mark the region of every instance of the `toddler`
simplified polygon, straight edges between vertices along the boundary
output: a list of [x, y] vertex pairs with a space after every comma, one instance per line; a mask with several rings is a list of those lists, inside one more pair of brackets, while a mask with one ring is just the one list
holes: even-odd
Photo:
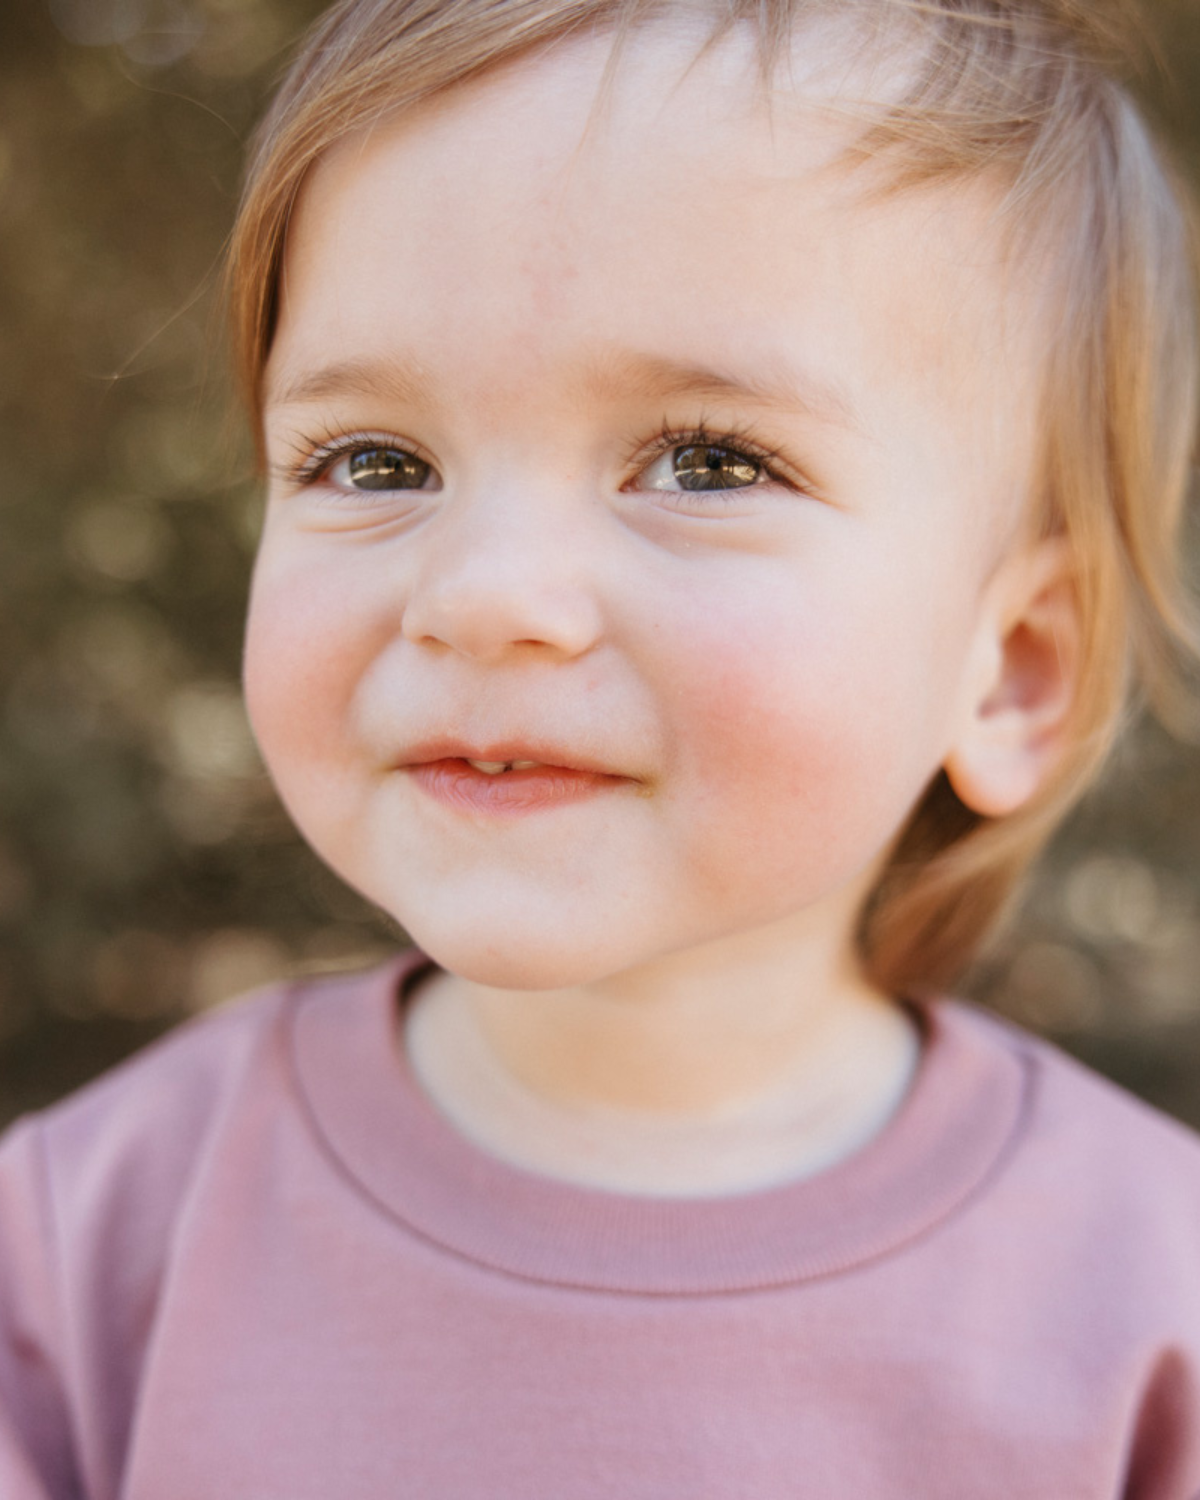
[[342, 0], [310, 36], [263, 125], [233, 239], [229, 280], [242, 378], [270, 483], [244, 662], [250, 717], [280, 794], [317, 853], [419, 944], [377, 971], [272, 988], [200, 1019], [60, 1105], [14, 1125], [0, 1147], [0, 1495], [6, 1500], [1013, 1500], [1195, 1500], [1200, 1493], [1200, 1147], [1193, 1136], [1030, 1037], [942, 996], [977, 949], [1032, 855], [1099, 765], [1133, 682], [1159, 689], [1185, 625], [1174, 543], [1191, 450], [1196, 369], [1184, 213], [1134, 107], [1101, 65], [1111, 39], [1075, 0]]

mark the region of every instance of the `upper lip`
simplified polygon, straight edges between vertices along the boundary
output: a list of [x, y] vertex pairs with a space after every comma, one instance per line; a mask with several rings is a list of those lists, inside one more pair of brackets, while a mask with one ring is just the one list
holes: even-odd
[[421, 741], [405, 748], [399, 757], [399, 764], [406, 767], [447, 759], [458, 759], [496, 763], [530, 761], [549, 766], [615, 776], [622, 774], [592, 757], [564, 747], [536, 740], [499, 740], [477, 745], [451, 738], [437, 738]]

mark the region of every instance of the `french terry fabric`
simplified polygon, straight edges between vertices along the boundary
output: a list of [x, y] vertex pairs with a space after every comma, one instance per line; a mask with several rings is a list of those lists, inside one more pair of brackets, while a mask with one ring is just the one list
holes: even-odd
[[65, 1102], [16, 1124], [0, 1142], [0, 1500], [883, 1500], [1196, 1500], [1200, 1478], [1200, 1141], [1041, 1043], [966, 1007], [944, 1001], [920, 1008], [925, 1048], [910, 1096], [887, 1128], [852, 1159], [803, 1182], [724, 1198], [661, 1200], [572, 1186], [503, 1164], [462, 1139], [420, 1092], [402, 1054], [396, 1011], [404, 983], [425, 961], [410, 953], [374, 973], [265, 990], [190, 1024]]

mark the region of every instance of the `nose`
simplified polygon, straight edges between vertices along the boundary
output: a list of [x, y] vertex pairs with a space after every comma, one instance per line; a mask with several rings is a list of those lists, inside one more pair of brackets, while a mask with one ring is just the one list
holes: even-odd
[[402, 636], [416, 643], [440, 645], [487, 665], [509, 657], [535, 650], [564, 660], [583, 655], [598, 641], [603, 624], [597, 585], [595, 539], [585, 537], [577, 506], [565, 493], [547, 494], [493, 486], [487, 493], [457, 496], [427, 525], [424, 548], [403, 609]]

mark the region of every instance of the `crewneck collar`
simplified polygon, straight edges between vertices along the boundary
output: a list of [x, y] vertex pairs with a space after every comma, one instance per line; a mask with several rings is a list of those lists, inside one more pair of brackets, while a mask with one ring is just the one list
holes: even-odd
[[290, 999], [286, 1021], [298, 1096], [325, 1153], [357, 1190], [400, 1229], [477, 1265], [527, 1281], [606, 1292], [658, 1295], [706, 1295], [753, 1291], [838, 1274], [897, 1251], [962, 1209], [1000, 1167], [1020, 1133], [1029, 1087], [1030, 1064], [1020, 1048], [1000, 1040], [993, 1026], [963, 1006], [944, 1001], [915, 1006], [926, 1040], [908, 1097], [882, 1132], [849, 1159], [795, 1183], [722, 1197], [658, 1198], [580, 1187], [518, 1168], [490, 1155], [462, 1137], [427, 1098], [404, 1055], [398, 1018], [405, 990], [434, 965], [411, 950], [371, 973], [298, 985]]

